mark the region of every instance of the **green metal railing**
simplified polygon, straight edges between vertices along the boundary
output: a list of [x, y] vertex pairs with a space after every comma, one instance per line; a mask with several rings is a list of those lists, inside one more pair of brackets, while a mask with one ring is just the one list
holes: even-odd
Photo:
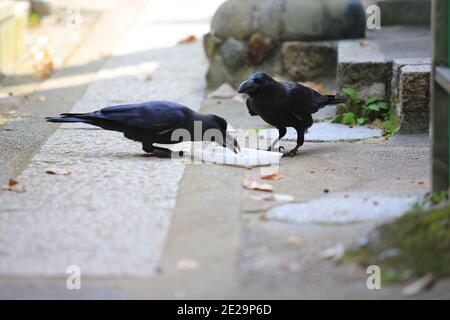
[[433, 49], [433, 60], [432, 64], [433, 68], [431, 86], [431, 122], [432, 136], [432, 187], [433, 191], [448, 190], [450, 183], [450, 172], [449, 168], [450, 164], [450, 68], [450, 24], [449, 20], [450, 16], [450, 0], [434, 0], [432, 10], [432, 27]]

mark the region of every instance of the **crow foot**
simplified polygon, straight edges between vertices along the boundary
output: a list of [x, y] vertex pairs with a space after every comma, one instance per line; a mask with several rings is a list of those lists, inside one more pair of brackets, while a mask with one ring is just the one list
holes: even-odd
[[183, 157], [184, 156], [184, 152], [182, 151], [174, 152], [169, 149], [165, 148], [150, 146], [143, 146], [143, 151], [149, 154], [150, 155], [160, 158], [162, 158]]
[[293, 149], [287, 152], [284, 152], [282, 157], [294, 157], [297, 153], [297, 149]]
[[[286, 149], [282, 146], [279, 146], [278, 149], [279, 152], [283, 151]], [[271, 146], [267, 149], [267, 151], [271, 151], [275, 149], [277, 149]]]

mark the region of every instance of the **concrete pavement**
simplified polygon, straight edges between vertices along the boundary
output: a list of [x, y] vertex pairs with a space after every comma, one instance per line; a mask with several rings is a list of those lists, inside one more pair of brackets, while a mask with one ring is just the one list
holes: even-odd
[[[114, 275], [148, 276], [154, 273], [159, 258], [177, 193], [177, 184], [183, 173], [183, 165], [175, 165], [171, 162], [157, 159], [148, 159], [141, 156], [141, 146], [128, 141], [116, 134], [79, 125], [64, 125], [52, 135], [32, 159], [29, 165], [16, 179], [26, 184], [26, 193], [3, 192], [0, 198], [3, 213], [0, 217], [1, 250], [4, 254], [0, 262], [0, 273], [4, 275], [64, 275], [68, 265], [78, 265], [85, 275], [107, 276]], [[71, 111], [76, 112], [90, 111], [110, 105], [160, 99], [174, 100], [198, 108], [202, 98], [203, 78], [206, 66], [199, 41], [192, 45], [176, 45], [178, 41], [192, 33], [198, 36], [207, 30], [210, 6], [200, 7], [203, 3], [199, 1], [193, 9], [185, 6], [184, 13], [191, 12], [192, 22], [181, 21], [177, 24], [179, 11], [171, 11], [174, 3], [169, 4], [165, 1], [151, 1], [137, 17], [136, 21], [116, 48]], [[49, 176], [45, 171], [50, 166], [70, 171], [70, 176]], [[64, 80], [57, 76], [44, 84], [42, 89], [61, 84]]]
[[[401, 298], [401, 286], [383, 286], [381, 290], [368, 290], [366, 286], [366, 269], [350, 266], [340, 266], [319, 257], [323, 251], [337, 244], [351, 245], [380, 222], [376, 219], [347, 223], [301, 224], [270, 219], [269, 210], [281, 206], [280, 202], [261, 199], [261, 192], [242, 189], [243, 177], [260, 181], [261, 170], [208, 164], [186, 165], [142, 156], [140, 145], [124, 139], [119, 134], [98, 130], [82, 125], [63, 125], [46, 141], [54, 126], [40, 121], [45, 116], [62, 111], [57, 102], [64, 101], [64, 111], [89, 111], [106, 105], [155, 99], [168, 99], [181, 102], [201, 111], [224, 116], [235, 129], [266, 128], [265, 124], [257, 117], [249, 117], [242, 102], [203, 98], [206, 63], [200, 41], [177, 46], [179, 40], [191, 34], [200, 35], [208, 30], [209, 18], [220, 1], [198, 0], [187, 3], [156, 0], [151, 2], [137, 15], [122, 8], [115, 13], [135, 22], [123, 30], [111, 57], [102, 63], [90, 62], [69, 68], [59, 77], [52, 78], [37, 94], [49, 97], [43, 104], [30, 99], [28, 108], [42, 106], [31, 124], [16, 122], [1, 128], [22, 128], [27, 138], [22, 140], [14, 131], [8, 131], [12, 138], [29, 143], [20, 148], [28, 151], [11, 152], [3, 178], [14, 176], [26, 186], [26, 193], [0, 192], [0, 298], [85, 298], [89, 299], [156, 298], [269, 298]], [[268, 182], [273, 185], [275, 193], [291, 195], [295, 204], [307, 204], [328, 195], [362, 192], [369, 194], [389, 193], [394, 196], [419, 195], [429, 188], [429, 141], [427, 135], [402, 135], [386, 141], [381, 138], [342, 142], [306, 142], [296, 158], [281, 159], [280, 169], [283, 179]], [[74, 264], [80, 266], [82, 273], [82, 290], [66, 290], [66, 267]], [[449, 298], [448, 281], [441, 281], [430, 291], [419, 296], [423, 298]], [[102, 30], [92, 42], [102, 41], [105, 30], [115, 27], [118, 18], [111, 13], [110, 19], [95, 26]], [[70, 175], [48, 175], [44, 170], [55, 167], [69, 171]], [[282, 141], [283, 146], [292, 147], [294, 142]]]

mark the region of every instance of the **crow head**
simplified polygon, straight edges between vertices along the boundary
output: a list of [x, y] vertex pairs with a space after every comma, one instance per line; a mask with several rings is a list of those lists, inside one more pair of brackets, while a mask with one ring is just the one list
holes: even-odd
[[229, 149], [235, 153], [240, 153], [240, 147], [236, 139], [227, 133], [227, 121], [220, 117], [215, 115], [211, 115], [211, 119], [208, 124], [209, 129], [214, 129], [220, 131], [220, 137], [217, 137], [213, 134], [209, 140], [215, 141], [218, 144], [224, 147]]
[[240, 93], [246, 93], [251, 96], [262, 95], [271, 91], [272, 91], [272, 88], [275, 88], [277, 83], [275, 80], [265, 73], [261, 72], [255, 72], [249, 79], [245, 81], [239, 86], [238, 91]]

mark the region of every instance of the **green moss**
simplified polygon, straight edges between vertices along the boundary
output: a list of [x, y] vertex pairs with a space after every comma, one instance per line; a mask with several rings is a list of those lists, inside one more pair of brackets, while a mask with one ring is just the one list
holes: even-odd
[[363, 266], [374, 265], [380, 266], [384, 282], [402, 281], [412, 277], [420, 277], [428, 273], [441, 277], [450, 276], [450, 205], [443, 208], [434, 209], [427, 211], [414, 211], [405, 215], [393, 222], [380, 226], [371, 234], [369, 243], [363, 247], [353, 249], [347, 252], [343, 260], [347, 261], [356, 262]]

